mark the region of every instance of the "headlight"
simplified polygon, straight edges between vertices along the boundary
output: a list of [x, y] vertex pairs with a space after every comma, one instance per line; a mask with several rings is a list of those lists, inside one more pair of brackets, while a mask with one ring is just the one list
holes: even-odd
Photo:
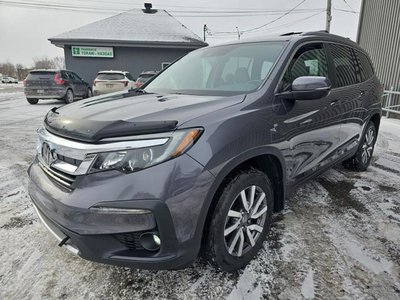
[[89, 171], [91, 173], [109, 170], [118, 170], [122, 172], [129, 173], [150, 167], [181, 155], [185, 152], [195, 143], [202, 133], [202, 129], [196, 128], [195, 129], [179, 130], [175, 131], [165, 144], [161, 145], [128, 150], [117, 151], [98, 153]]

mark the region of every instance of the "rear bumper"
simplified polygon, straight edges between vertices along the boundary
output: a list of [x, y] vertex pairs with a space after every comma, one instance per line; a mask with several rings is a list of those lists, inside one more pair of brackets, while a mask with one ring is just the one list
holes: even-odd
[[[60, 99], [64, 97], [66, 93], [66, 89], [62, 88], [53, 88], [49, 89], [43, 88], [44, 89], [30, 88], [25, 88], [24, 91], [25, 95], [27, 98], [38, 99]], [[38, 92], [38, 90], [41, 91], [41, 90], [44, 92]]]
[[93, 87], [93, 95], [95, 96], [107, 94], [122, 91], [127, 90], [131, 87], [112, 88], [108, 88], [110, 89], [105, 88]]

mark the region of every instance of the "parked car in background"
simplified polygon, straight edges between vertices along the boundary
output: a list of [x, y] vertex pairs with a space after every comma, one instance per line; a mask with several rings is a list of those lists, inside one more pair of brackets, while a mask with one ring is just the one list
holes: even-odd
[[92, 90], [89, 84], [80, 77], [80, 76], [73, 72], [68, 70], [56, 70], [45, 69], [41, 70], [32, 70], [24, 81], [24, 92], [28, 102], [31, 104], [37, 104], [39, 100], [54, 99], [62, 100], [66, 103], [72, 103], [77, 98], [87, 98], [92, 96]]
[[136, 87], [139, 88], [145, 83], [147, 82], [159, 72], [155, 71], [146, 71], [142, 73], [141, 72], [136, 81]]
[[132, 90], [51, 110], [45, 118], [44, 126], [38, 130], [37, 154], [28, 171], [30, 178], [29, 192], [39, 217], [58, 239], [58, 243], [84, 258], [105, 263], [145, 268], [174, 269], [186, 266], [195, 260], [200, 251], [217, 268], [231, 272], [243, 267], [258, 253], [268, 235], [274, 212], [282, 211], [287, 197], [307, 181], [333, 166], [341, 163], [353, 171], [365, 171], [370, 164], [380, 124], [382, 88], [366, 52], [349, 39], [321, 32], [308, 32], [232, 43], [198, 49], [176, 61], [139, 91]]
[[96, 78], [93, 82], [93, 94], [96, 95], [106, 94], [108, 93], [136, 88], [135, 83], [136, 81], [130, 73], [126, 71], [118, 71], [110, 70], [108, 71], [102, 71], [98, 72]]
[[6, 77], [2, 77], [1, 80], [1, 82], [4, 83], [8, 84], [11, 83], [18, 83], [18, 80], [12, 77], [4, 76]]

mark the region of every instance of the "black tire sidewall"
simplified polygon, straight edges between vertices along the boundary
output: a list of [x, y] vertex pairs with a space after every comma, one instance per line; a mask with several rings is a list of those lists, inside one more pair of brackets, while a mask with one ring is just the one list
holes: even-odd
[[[358, 165], [357, 168], [360, 171], [365, 171], [368, 167], [372, 158], [375, 145], [377, 137], [377, 131], [375, 126], [373, 122], [369, 122], [363, 135], [360, 143], [359, 148], [356, 154], [356, 160]], [[362, 159], [363, 145], [365, 141], [367, 132], [368, 132], [370, 128], [372, 128], [374, 132], [374, 139], [372, 144], [372, 148], [373, 147], [371, 156], [368, 160], [367, 163], [363, 163]]]
[[[243, 267], [249, 263], [260, 249], [270, 228], [272, 220], [273, 206], [273, 192], [271, 184], [267, 176], [260, 171], [251, 168], [250, 170], [242, 171], [234, 176], [230, 182], [224, 187], [219, 199], [213, 215], [209, 230], [208, 249], [210, 251], [212, 263], [222, 270], [230, 272], [234, 271]], [[241, 257], [232, 256], [227, 250], [225, 244], [224, 233], [226, 217], [233, 201], [240, 192], [251, 185], [257, 185], [263, 190], [266, 196], [268, 207], [264, 228], [257, 241], [254, 247], [247, 252]]]
[[[64, 99], [66, 104], [69, 104], [74, 102], [74, 94], [72, 90], [70, 89], [68, 89], [65, 95], [65, 99]], [[68, 96], [69, 91], [71, 94], [72, 92], [72, 101], [69, 101]]]
[[39, 99], [27, 98], [28, 103], [33, 105], [38, 103]]

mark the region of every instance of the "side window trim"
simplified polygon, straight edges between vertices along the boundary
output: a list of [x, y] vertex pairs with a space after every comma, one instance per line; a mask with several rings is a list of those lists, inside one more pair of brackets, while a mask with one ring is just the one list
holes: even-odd
[[281, 88], [282, 81], [289, 67], [296, 54], [302, 48], [308, 45], [310, 45], [315, 44], [315, 45], [319, 44], [324, 52], [325, 57], [328, 70], [328, 76], [332, 76], [329, 70], [329, 63], [328, 54], [326, 50], [326, 46], [325, 45], [326, 41], [319, 40], [315, 40], [313, 41], [309, 41], [301, 43], [295, 48], [294, 49], [288, 57], [289, 57], [287, 61], [285, 62], [285, 66], [282, 71], [282, 72], [279, 77], [279, 79], [275, 88], [274, 93], [276, 93], [281, 92], [282, 86]]
[[331, 89], [332, 89], [337, 86], [337, 82], [335, 68], [331, 51], [328, 42], [324, 42], [323, 45], [323, 46], [325, 50], [327, 60], [328, 72], [329, 79], [331, 82]]

